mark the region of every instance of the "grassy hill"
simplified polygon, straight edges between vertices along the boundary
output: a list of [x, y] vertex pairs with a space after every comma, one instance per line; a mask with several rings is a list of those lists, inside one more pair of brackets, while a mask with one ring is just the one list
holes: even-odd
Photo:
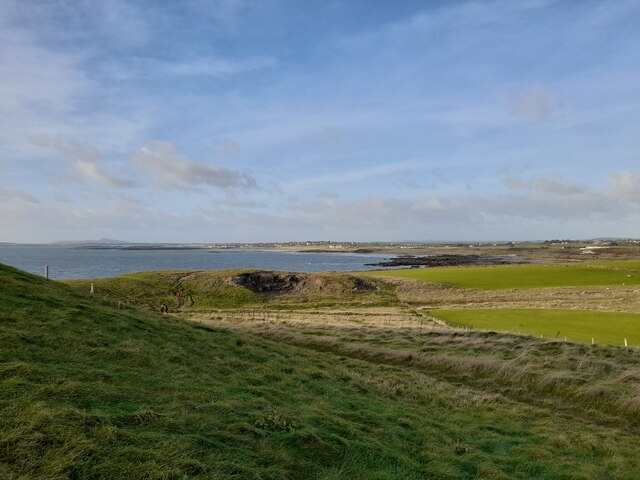
[[166, 271], [133, 273], [114, 278], [66, 281], [80, 293], [88, 294], [93, 283], [96, 296], [124, 304], [140, 306], [157, 311], [164, 302], [173, 311], [177, 306], [176, 293], [180, 290], [192, 292], [192, 298], [186, 301], [189, 310], [227, 309], [243, 307], [263, 309], [322, 308], [360, 306], [383, 306], [398, 304], [391, 285], [371, 278], [357, 275], [334, 273], [297, 273], [249, 270], [205, 271]]
[[[632, 479], [640, 477], [639, 420], [640, 357], [633, 351], [603, 347], [581, 350], [568, 345], [562, 355], [551, 344], [502, 335], [464, 334], [465, 346], [457, 343], [452, 333], [440, 336], [437, 332], [407, 335], [400, 331], [384, 330], [344, 329], [342, 340], [327, 341], [336, 330], [276, 330], [277, 325], [261, 325], [262, 330], [203, 325], [133, 309], [120, 310], [104, 299], [0, 265], [0, 479], [352, 479], [497, 478], [568, 479], [603, 478]], [[528, 395], [523, 362], [539, 361], [535, 387]], [[566, 395], [569, 405], [554, 402], [571, 389], [581, 389], [582, 395]], [[566, 373], [572, 369], [582, 373], [574, 379]]]

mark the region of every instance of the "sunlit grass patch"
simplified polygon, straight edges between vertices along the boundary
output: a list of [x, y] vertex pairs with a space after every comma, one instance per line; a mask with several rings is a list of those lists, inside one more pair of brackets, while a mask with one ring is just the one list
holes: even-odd
[[627, 262], [592, 262], [588, 264], [521, 265], [484, 266], [480, 267], [447, 267], [391, 270], [366, 272], [370, 274], [403, 278], [440, 283], [458, 287], [491, 290], [501, 289], [588, 286], [627, 285], [640, 285], [640, 262], [633, 261]]
[[623, 346], [625, 337], [629, 345], [640, 346], [640, 314], [631, 313], [608, 312], [558, 309], [447, 309], [431, 312], [437, 317], [445, 320], [453, 325], [466, 326], [477, 329], [503, 331], [536, 335], [542, 335], [547, 338], [558, 338], [580, 343], [591, 343], [592, 338], [598, 343]]

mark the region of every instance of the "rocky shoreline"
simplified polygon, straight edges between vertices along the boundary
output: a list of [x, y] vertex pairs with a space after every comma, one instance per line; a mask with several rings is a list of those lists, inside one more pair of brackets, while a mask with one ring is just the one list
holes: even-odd
[[441, 255], [419, 256], [399, 256], [386, 261], [376, 263], [368, 264], [368, 266], [391, 267], [411, 267], [415, 268], [422, 267], [465, 266], [478, 266], [497, 265], [516, 264], [531, 263], [531, 261], [521, 257], [511, 256], [491, 256], [469, 255], [443, 254]]

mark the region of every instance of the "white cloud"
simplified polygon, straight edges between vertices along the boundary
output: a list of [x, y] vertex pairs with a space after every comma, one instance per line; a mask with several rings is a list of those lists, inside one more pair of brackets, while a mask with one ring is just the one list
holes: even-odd
[[611, 178], [610, 188], [610, 192], [614, 195], [626, 198], [632, 200], [640, 200], [640, 171], [624, 171], [615, 173]]
[[528, 190], [537, 191], [553, 195], [571, 195], [587, 193], [588, 189], [585, 185], [565, 180], [555, 174], [526, 180], [516, 176], [510, 176], [503, 179], [504, 185], [510, 189], [515, 190]]
[[108, 173], [102, 165], [103, 161], [99, 152], [94, 149], [66, 139], [60, 136], [40, 136], [33, 140], [33, 144], [45, 149], [59, 153], [73, 161], [71, 167], [81, 181], [87, 180], [113, 188], [128, 188], [133, 186], [134, 184], [131, 180], [119, 178]]
[[[82, 21], [83, 8], [74, 8], [63, 2], [49, 5], [23, 2], [14, 4], [0, 2], [0, 64], [2, 68], [0, 81], [0, 157], [5, 158], [31, 160], [38, 155], [31, 140], [36, 136], [62, 136], [66, 138], [77, 138], [104, 151], [113, 149], [126, 150], [132, 142], [150, 123], [151, 113], [143, 108], [137, 100], [124, 100], [121, 92], [111, 97], [112, 92], [88, 66], [95, 52], [89, 46], [79, 45], [72, 50], [65, 47], [74, 38], [75, 29], [65, 30], [56, 15], [69, 10], [69, 16], [80, 15], [77, 19], [65, 19], [72, 24]], [[95, 99], [100, 99], [100, 106], [96, 106]]]
[[[316, 196], [316, 200], [283, 202], [277, 209], [259, 202], [247, 201], [225, 192], [226, 199], [214, 202], [209, 207], [194, 205], [190, 208], [176, 210], [146, 205], [138, 199], [112, 195], [87, 199], [87, 204], [55, 201], [40, 202], [28, 193], [10, 189], [0, 189], [0, 215], [11, 228], [4, 237], [18, 241], [39, 239], [80, 238], [107, 236], [140, 241], [259, 241], [313, 238], [341, 238], [357, 240], [440, 239], [485, 239], [570, 237], [616, 235], [621, 236], [637, 236], [637, 226], [640, 219], [640, 201], [620, 193], [637, 192], [637, 175], [616, 175], [610, 186], [600, 189], [585, 187], [582, 192], [550, 194], [543, 189], [525, 188], [510, 194], [500, 193], [484, 195], [426, 195], [400, 199], [381, 195], [348, 200], [332, 195]], [[181, 224], [181, 229], [166, 229], [173, 222]], [[521, 180], [528, 185], [536, 185], [534, 180]]]
[[289, 213], [297, 218], [310, 218], [317, 223], [337, 229], [352, 230], [360, 228], [390, 232], [414, 230], [420, 232], [435, 226], [450, 228], [464, 226], [479, 231], [484, 231], [491, 225], [497, 225], [496, 234], [507, 226], [521, 224], [524, 231], [531, 222], [544, 225], [549, 234], [553, 231], [563, 231], [568, 224], [583, 224], [586, 230], [594, 224], [609, 225], [618, 223], [618, 228], [630, 219], [635, 218], [640, 214], [640, 172], [619, 172], [613, 176], [609, 186], [599, 189], [578, 183], [567, 181], [557, 176], [546, 176], [528, 179], [517, 177], [507, 177], [503, 183], [515, 193], [499, 193], [483, 195], [442, 195], [416, 196], [410, 199], [381, 196], [371, 196], [355, 200], [344, 200], [334, 197], [321, 198], [317, 201], [296, 203], [288, 206]]
[[257, 187], [255, 179], [247, 173], [230, 170], [222, 166], [209, 164], [193, 160], [183, 156], [179, 150], [169, 142], [157, 141], [150, 143], [138, 150], [133, 161], [140, 168], [152, 174], [158, 185], [163, 188], [172, 189], [188, 189], [203, 185], [224, 189], [249, 189]]

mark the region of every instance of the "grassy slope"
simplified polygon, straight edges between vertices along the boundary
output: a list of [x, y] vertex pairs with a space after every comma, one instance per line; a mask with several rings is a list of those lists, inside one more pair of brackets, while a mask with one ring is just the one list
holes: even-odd
[[586, 422], [510, 401], [490, 402], [480, 393], [418, 374], [425, 387], [400, 368], [321, 352], [217, 328], [210, 328], [141, 312], [115, 310], [97, 300], [80, 296], [69, 288], [0, 265], [0, 479], [90, 479], [286, 478], [365, 479], [460, 478], [637, 478], [640, 473], [637, 442], [633, 432]]
[[[368, 361], [377, 364], [400, 366], [405, 373], [427, 372], [430, 376], [475, 389], [475, 395], [492, 399], [507, 398], [528, 404], [544, 407], [558, 415], [567, 415], [593, 422], [635, 429], [640, 429], [640, 356], [638, 350], [604, 346], [588, 346], [559, 341], [490, 332], [460, 331], [417, 325], [401, 327], [371, 327], [358, 321], [350, 322], [345, 319], [343, 325], [327, 324], [306, 325], [296, 321], [277, 324], [259, 322], [217, 323], [288, 343]], [[413, 395], [420, 395], [419, 389], [405, 384], [403, 388], [411, 389]], [[464, 389], [460, 388], [459, 396], [463, 396]]]
[[438, 318], [444, 319], [450, 324], [486, 330], [510, 331], [543, 336], [549, 338], [557, 337], [561, 339], [565, 337], [571, 342], [591, 343], [593, 337], [597, 343], [602, 343], [622, 346], [626, 337], [629, 345], [640, 346], [640, 315], [633, 313], [605, 312], [556, 309], [440, 309], [432, 313]]
[[440, 283], [457, 287], [481, 289], [487, 290], [579, 286], [629, 285], [640, 285], [640, 262], [635, 261], [625, 262], [590, 262], [586, 264], [532, 265], [513, 265], [486, 267], [450, 267], [392, 270], [369, 272], [367, 274], [398, 277]]

